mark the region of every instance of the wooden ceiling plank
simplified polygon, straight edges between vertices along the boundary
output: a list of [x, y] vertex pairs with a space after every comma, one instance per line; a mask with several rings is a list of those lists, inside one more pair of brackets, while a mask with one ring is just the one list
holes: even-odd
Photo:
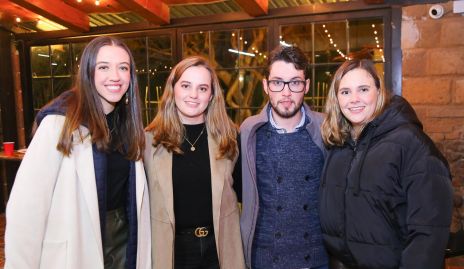
[[90, 28], [89, 23], [89, 19], [86, 13], [83, 12], [66, 4], [60, 0], [9, 0], [16, 4], [48, 19], [55, 22], [60, 24], [72, 30], [80, 32], [87, 32]]
[[268, 14], [268, 10], [269, 2], [268, 0], [236, 0], [237, 4], [243, 9], [243, 11], [252, 16], [257, 17], [255, 16], [260, 16]]
[[385, 2], [385, 0], [365, 0], [363, 1], [367, 4], [384, 4]]
[[169, 9], [168, 5], [163, 2], [164, 1], [158, 0], [118, 0], [119, 4], [120, 3], [130, 10], [138, 14], [150, 22], [159, 25], [167, 24], [170, 22]]

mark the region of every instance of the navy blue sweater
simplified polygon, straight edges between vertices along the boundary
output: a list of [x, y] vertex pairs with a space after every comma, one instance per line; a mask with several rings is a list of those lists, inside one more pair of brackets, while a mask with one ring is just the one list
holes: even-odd
[[323, 153], [312, 140], [305, 127], [293, 133], [279, 134], [268, 122], [257, 131], [256, 163], [259, 199], [260, 205], [253, 244], [252, 257], [252, 268], [256, 269], [265, 268], [303, 268], [316, 267], [327, 263], [327, 255], [322, 240], [318, 209], [318, 190], [320, 177], [324, 161]]

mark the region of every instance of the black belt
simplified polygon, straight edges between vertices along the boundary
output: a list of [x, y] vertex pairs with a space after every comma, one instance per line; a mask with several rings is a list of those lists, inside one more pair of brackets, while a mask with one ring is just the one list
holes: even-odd
[[213, 227], [209, 226], [201, 226], [203, 227], [185, 228], [184, 228], [176, 230], [176, 234], [179, 235], [194, 235], [194, 236], [199, 238], [208, 236], [209, 235], [214, 234], [214, 230]]

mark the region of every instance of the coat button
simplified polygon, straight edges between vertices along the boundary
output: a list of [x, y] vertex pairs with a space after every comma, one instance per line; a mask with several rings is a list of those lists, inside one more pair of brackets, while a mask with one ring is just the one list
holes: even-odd
[[303, 207], [304, 210], [307, 211], [309, 207], [306, 203]]
[[280, 206], [277, 206], [276, 210], [280, 212], [281, 210], [282, 212], [283, 207], [279, 205]]
[[281, 238], [282, 235], [281, 232], [276, 232], [275, 235], [276, 240], [277, 239]]
[[308, 182], [310, 178], [307, 174], [305, 177], [306, 182], [307, 180]]
[[277, 178], [277, 182], [280, 183], [281, 183], [283, 179], [281, 178], [283, 177], [279, 176]]
[[311, 260], [310, 259], [310, 255], [309, 254], [307, 255], [303, 258], [307, 261]]
[[304, 239], [308, 239], [309, 238], [309, 234], [310, 233], [306, 232], [304, 234]]
[[276, 263], [279, 261], [279, 257], [278, 256], [274, 256], [273, 258], [273, 262]]

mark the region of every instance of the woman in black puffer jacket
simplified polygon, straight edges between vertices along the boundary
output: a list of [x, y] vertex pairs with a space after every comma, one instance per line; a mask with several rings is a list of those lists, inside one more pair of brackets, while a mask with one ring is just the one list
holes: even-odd
[[447, 162], [435, 146], [431, 139], [423, 132], [421, 124], [412, 108], [405, 99], [399, 96], [390, 97], [388, 92], [384, 88], [372, 62], [368, 60], [351, 60], [344, 63], [336, 73], [329, 92], [326, 107], [327, 117], [322, 126], [323, 140], [330, 149], [322, 176], [320, 195], [320, 215], [324, 241], [334, 264], [331, 268], [370, 269], [438, 269], [443, 267], [444, 253], [449, 234], [452, 209], [452, 193], [451, 178]]

